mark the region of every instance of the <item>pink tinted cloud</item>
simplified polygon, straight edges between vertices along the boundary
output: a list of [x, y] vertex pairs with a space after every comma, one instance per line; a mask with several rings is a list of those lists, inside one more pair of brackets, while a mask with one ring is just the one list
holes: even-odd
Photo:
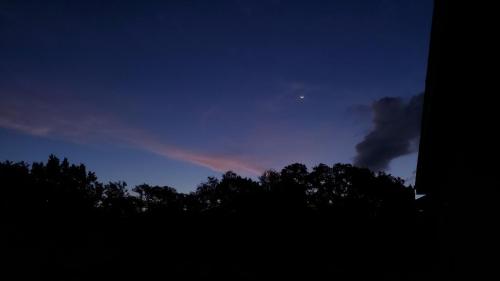
[[99, 113], [91, 107], [87, 107], [83, 104], [70, 101], [63, 101], [63, 106], [59, 100], [57, 104], [31, 97], [18, 97], [11, 99], [0, 97], [0, 127], [17, 131], [31, 135], [64, 140], [79, 143], [86, 143], [104, 141], [110, 141], [140, 149], [169, 158], [190, 163], [220, 172], [230, 170], [249, 175], [260, 175], [264, 169], [251, 161], [246, 161], [237, 156], [215, 155], [197, 152], [165, 143], [146, 131], [128, 126], [110, 114]]

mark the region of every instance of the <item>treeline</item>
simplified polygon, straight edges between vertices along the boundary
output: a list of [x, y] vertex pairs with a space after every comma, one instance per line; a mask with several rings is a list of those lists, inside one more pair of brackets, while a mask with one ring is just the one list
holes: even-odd
[[399, 178], [346, 164], [318, 165], [310, 170], [304, 165], [296, 163], [286, 166], [280, 171], [267, 171], [256, 181], [227, 171], [221, 178], [210, 177], [191, 193], [181, 193], [168, 186], [153, 186], [144, 184], [128, 188], [124, 182], [103, 183], [83, 165], [72, 164], [66, 159], [61, 160], [51, 155], [46, 163], [0, 162], [0, 224], [4, 231], [0, 233], [4, 255], [9, 257], [6, 268], [28, 280], [159, 280], [186, 280], [279, 280], [293, 278], [310, 280], [326, 278], [340, 280], [405, 280], [404, 276], [413, 270], [416, 259], [415, 248], [423, 248], [416, 244], [418, 233], [413, 187], [407, 185]]
[[70, 164], [66, 158], [62, 161], [52, 154], [46, 163], [33, 163], [32, 165], [22, 162], [15, 163], [7, 161], [0, 164], [1, 205], [2, 213], [19, 214], [34, 212], [61, 212], [67, 214], [97, 211], [111, 215], [123, 217], [141, 214], [203, 214], [216, 213], [220, 215], [254, 212], [309, 212], [328, 213], [339, 211], [363, 212], [368, 216], [378, 216], [392, 212], [399, 212], [412, 205], [414, 198], [414, 189], [405, 185], [403, 180], [381, 172], [376, 174], [367, 169], [355, 167], [348, 164], [336, 164], [332, 166], [320, 164], [309, 171], [305, 165], [296, 163], [286, 166], [280, 172], [271, 170], [264, 172], [257, 181], [242, 177], [231, 171], [224, 173], [221, 179], [210, 177], [192, 192], [186, 194], [178, 192], [173, 187], [142, 184], [129, 189], [125, 182], [115, 182], [103, 183], [98, 180], [97, 176], [83, 165]]

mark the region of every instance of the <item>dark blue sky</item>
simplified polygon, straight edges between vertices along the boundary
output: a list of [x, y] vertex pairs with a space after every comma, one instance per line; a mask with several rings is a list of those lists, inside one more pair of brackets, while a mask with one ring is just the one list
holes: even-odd
[[[355, 147], [371, 129], [372, 123], [369, 106], [382, 97], [401, 97], [405, 100], [423, 91], [424, 87], [432, 8], [432, 0], [296, 1], [7, 1], [0, 2], [0, 160], [42, 161], [51, 153], [87, 164], [103, 180], [124, 180], [132, 185], [144, 182], [173, 186], [182, 191], [191, 190], [208, 176], [230, 169], [247, 176], [254, 176], [266, 168], [279, 169], [293, 161], [313, 165], [319, 163], [352, 162], [356, 154]], [[417, 159], [413, 153], [391, 161], [389, 172], [404, 178], [411, 177]]]

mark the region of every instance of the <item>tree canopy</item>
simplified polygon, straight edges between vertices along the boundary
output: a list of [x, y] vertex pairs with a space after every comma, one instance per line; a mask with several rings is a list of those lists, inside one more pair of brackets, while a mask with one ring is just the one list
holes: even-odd
[[[45, 163], [0, 162], [0, 216], [7, 231], [7, 255], [28, 255], [34, 257], [46, 257], [14, 264], [19, 272], [30, 266], [39, 269], [31, 272], [45, 272], [50, 280], [61, 274], [88, 274], [83, 279], [91, 279], [94, 274], [100, 274], [112, 279], [143, 279], [151, 274], [171, 277], [175, 279], [195, 278], [262, 280], [257, 276], [309, 278], [336, 267], [336, 277], [355, 268], [373, 268], [408, 269], [412, 256], [405, 249], [413, 245], [415, 209], [413, 187], [405, 185], [403, 180], [385, 173], [377, 173], [348, 164], [318, 165], [309, 170], [304, 164], [296, 163], [286, 166], [281, 171], [267, 170], [257, 179], [243, 177], [231, 171], [224, 173], [220, 178], [210, 177], [188, 193], [178, 192], [174, 187], [142, 184], [129, 188], [125, 182], [101, 182], [84, 164], [72, 164], [66, 159], [61, 160], [52, 154]], [[136, 263], [132, 269], [117, 271], [124, 263]]]

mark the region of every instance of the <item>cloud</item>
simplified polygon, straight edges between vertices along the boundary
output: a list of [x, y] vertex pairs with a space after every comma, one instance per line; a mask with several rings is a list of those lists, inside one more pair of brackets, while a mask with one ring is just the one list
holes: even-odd
[[211, 169], [215, 171], [224, 172], [230, 170], [245, 174], [260, 175], [264, 170], [264, 168], [249, 162], [245, 161], [233, 156], [215, 155], [205, 154], [191, 151], [163, 143], [154, 138], [143, 133], [135, 133], [133, 132], [123, 139], [123, 140], [132, 145], [159, 155], [191, 163]]
[[420, 135], [420, 130], [421, 116], [423, 101], [423, 94], [419, 94], [411, 98], [410, 102], [406, 103], [400, 98], [390, 97], [386, 97], [374, 102], [372, 106], [373, 116], [373, 128], [356, 147], [357, 154], [354, 160], [355, 165], [369, 168], [376, 171], [387, 169], [391, 160], [404, 155], [412, 153], [416, 151], [416, 143]]
[[68, 100], [60, 100], [56, 103], [31, 96], [16, 95], [10, 98], [0, 97], [0, 127], [17, 131], [34, 136], [58, 139], [78, 143], [112, 142], [114, 144], [126, 145], [169, 158], [186, 162], [201, 166], [220, 172], [230, 170], [249, 175], [260, 175], [264, 169], [260, 166], [232, 155], [216, 155], [197, 152], [166, 143], [158, 139], [152, 134], [141, 129], [128, 126], [111, 114], [100, 112], [91, 106]]

